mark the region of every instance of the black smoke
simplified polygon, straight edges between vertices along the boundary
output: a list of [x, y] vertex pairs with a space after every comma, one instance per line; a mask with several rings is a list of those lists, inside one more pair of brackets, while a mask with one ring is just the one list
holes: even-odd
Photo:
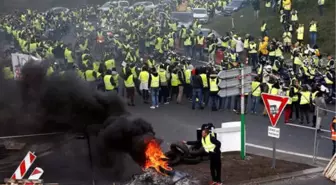
[[[108, 164], [109, 158], [108, 151], [128, 153], [138, 164], [143, 165], [145, 161], [144, 151], [146, 146], [146, 141], [150, 140], [155, 138], [155, 134], [151, 125], [143, 119], [132, 115], [127, 111], [122, 100], [116, 94], [101, 92], [94, 89], [85, 81], [79, 78], [72, 71], [66, 72], [62, 75], [53, 75], [49, 77], [46, 76], [46, 68], [38, 62], [30, 61], [23, 66], [22, 70], [21, 79], [16, 81], [0, 78], [0, 135], [26, 134], [46, 132], [66, 132], [83, 133], [88, 132], [97, 136], [98, 140], [97, 149], [102, 162]], [[49, 62], [42, 60], [42, 64]]]

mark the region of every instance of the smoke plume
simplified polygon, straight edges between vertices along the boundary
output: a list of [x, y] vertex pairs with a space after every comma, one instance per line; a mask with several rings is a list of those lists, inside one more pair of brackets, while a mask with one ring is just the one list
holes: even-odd
[[[151, 125], [143, 119], [134, 116], [127, 112], [123, 101], [116, 94], [110, 93], [100, 92], [94, 89], [85, 81], [80, 79], [72, 72], [66, 72], [62, 75], [54, 75], [46, 77], [46, 68], [39, 63], [31, 61], [24, 65], [22, 69], [21, 79], [17, 81], [0, 78], [0, 135], [25, 134], [60, 131], [65, 132], [85, 132], [90, 128], [99, 128], [89, 132], [94, 132], [98, 137], [98, 141], [97, 148], [100, 155], [101, 161], [107, 164], [109, 160], [108, 151], [128, 153], [138, 164], [142, 165], [145, 161], [144, 150], [146, 146], [146, 141], [154, 138], [155, 134]], [[42, 61], [43, 64], [48, 61]]]

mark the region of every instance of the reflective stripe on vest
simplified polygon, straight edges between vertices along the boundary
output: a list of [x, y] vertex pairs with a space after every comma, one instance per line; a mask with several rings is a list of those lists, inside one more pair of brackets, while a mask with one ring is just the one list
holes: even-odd
[[105, 87], [105, 90], [113, 90], [114, 88], [114, 87], [111, 82], [112, 75], [105, 75], [103, 79]]
[[209, 134], [204, 138], [202, 138], [202, 145], [204, 149], [207, 153], [212, 152], [214, 152], [214, 149], [217, 147], [212, 143], [210, 138], [211, 138], [210, 134]]
[[155, 88], [159, 87], [160, 80], [159, 79], [159, 75], [157, 76], [151, 75], [151, 85], [149, 85], [153, 88]]

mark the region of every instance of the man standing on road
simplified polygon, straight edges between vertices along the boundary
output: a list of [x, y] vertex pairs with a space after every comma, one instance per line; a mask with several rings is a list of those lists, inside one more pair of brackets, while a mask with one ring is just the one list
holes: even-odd
[[215, 137], [210, 134], [210, 132], [209, 128], [207, 128], [202, 131], [202, 145], [204, 149], [208, 154], [209, 152], [210, 164], [210, 168], [212, 179], [211, 183], [209, 183], [213, 185], [217, 185], [221, 184], [221, 153], [220, 149], [221, 145], [220, 141], [218, 141]]

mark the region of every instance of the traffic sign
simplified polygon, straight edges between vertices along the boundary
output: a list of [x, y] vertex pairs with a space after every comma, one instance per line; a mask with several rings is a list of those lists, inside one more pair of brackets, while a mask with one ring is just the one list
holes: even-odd
[[268, 94], [266, 93], [262, 93], [261, 96], [262, 98], [266, 109], [271, 122], [272, 126], [275, 127], [282, 113], [282, 112], [287, 104], [289, 98], [285, 96], [281, 96]]
[[271, 126], [269, 126], [268, 129], [268, 135], [269, 137], [278, 138], [280, 137], [280, 128], [275, 127]]

